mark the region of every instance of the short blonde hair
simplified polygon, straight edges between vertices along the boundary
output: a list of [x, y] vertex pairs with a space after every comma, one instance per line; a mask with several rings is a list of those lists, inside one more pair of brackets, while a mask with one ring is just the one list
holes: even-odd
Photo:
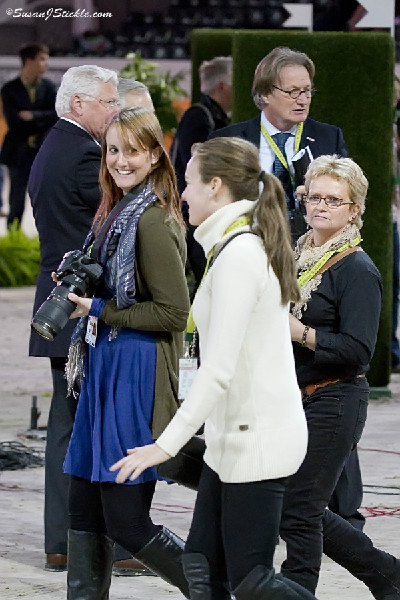
[[367, 179], [359, 165], [350, 158], [341, 158], [337, 155], [322, 155], [311, 162], [305, 176], [305, 183], [306, 193], [308, 193], [311, 181], [320, 176], [327, 175], [336, 179], [347, 182], [349, 193], [349, 197], [351, 201], [360, 206], [360, 210], [354, 219], [354, 223], [360, 230], [363, 223], [361, 216], [365, 210], [365, 202], [369, 184]]

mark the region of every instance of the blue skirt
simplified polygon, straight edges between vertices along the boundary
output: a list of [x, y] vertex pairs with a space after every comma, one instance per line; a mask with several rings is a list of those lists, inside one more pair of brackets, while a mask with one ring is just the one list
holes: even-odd
[[[99, 320], [98, 334], [95, 348], [86, 345], [85, 371], [72, 434], [64, 463], [64, 471], [69, 474], [84, 478], [94, 482], [115, 482], [116, 473], [108, 471], [111, 465], [127, 455], [127, 449], [152, 443], [151, 423], [154, 401], [154, 396], [156, 361], [156, 341], [153, 333], [142, 332], [128, 328], [121, 328], [114, 340], [109, 341], [108, 336], [111, 328]], [[135, 484], [153, 480], [159, 480], [155, 467], [146, 469], [134, 482], [128, 480], [126, 484]]]

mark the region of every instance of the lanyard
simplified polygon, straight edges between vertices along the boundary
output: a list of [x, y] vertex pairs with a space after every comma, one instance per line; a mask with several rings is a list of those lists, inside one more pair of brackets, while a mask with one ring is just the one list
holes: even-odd
[[[238, 228], [249, 224], [250, 220], [249, 216], [244, 216], [235, 221], [224, 231], [223, 236]], [[191, 341], [193, 337], [193, 333], [195, 329], [195, 324], [193, 319], [192, 310], [191, 306], [189, 313], [187, 321], [186, 333], [185, 335], [186, 341]], [[216, 246], [214, 246], [209, 252], [207, 256], [207, 260], [205, 270], [198, 289], [196, 293], [196, 296], [205, 278], [211, 263], [214, 255], [214, 251]]]
[[327, 251], [315, 265], [310, 269], [302, 273], [298, 278], [298, 283], [299, 287], [302, 287], [312, 279], [318, 272], [327, 262], [332, 256], [357, 245], [361, 243], [361, 238], [357, 237], [350, 242], [344, 245], [337, 250]]
[[[273, 139], [264, 126], [261, 121], [261, 131], [265, 139], [286, 170], [290, 172], [288, 164], [283, 154]], [[296, 154], [300, 147], [300, 143], [304, 125], [303, 121], [297, 125], [294, 144], [294, 153]]]

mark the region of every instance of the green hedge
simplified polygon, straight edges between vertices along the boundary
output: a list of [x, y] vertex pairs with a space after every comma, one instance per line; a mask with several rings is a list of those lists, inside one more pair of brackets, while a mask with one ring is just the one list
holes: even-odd
[[5, 236], [0, 236], [0, 287], [11, 287], [35, 285], [39, 267], [40, 256], [39, 241], [38, 236], [32, 237], [27, 237], [22, 230], [15, 223]]
[[232, 54], [234, 61], [234, 91], [233, 122], [249, 119], [258, 113], [251, 96], [251, 86], [256, 65], [274, 47], [284, 45], [307, 53], [316, 64], [315, 86], [318, 91], [312, 102], [310, 116], [320, 121], [337, 125], [342, 128], [350, 156], [363, 168], [370, 183], [363, 229], [363, 246], [380, 270], [384, 283], [384, 298], [378, 340], [369, 378], [372, 385], [381, 386], [388, 384], [390, 373], [390, 359], [392, 295], [392, 224], [391, 207], [392, 185], [392, 143], [394, 48], [392, 37], [385, 33], [356, 33], [318, 32], [314, 33], [276, 30], [248, 31], [223, 30], [221, 38], [218, 30], [193, 30], [192, 39], [193, 91], [198, 92], [198, 66], [204, 60], [220, 54]]

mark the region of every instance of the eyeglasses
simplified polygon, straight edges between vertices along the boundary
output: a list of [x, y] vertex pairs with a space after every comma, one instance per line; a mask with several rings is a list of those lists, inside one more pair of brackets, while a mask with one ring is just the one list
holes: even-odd
[[292, 99], [297, 99], [300, 95], [304, 93], [305, 97], [308, 98], [312, 97], [316, 92], [317, 90], [314, 88], [307, 88], [303, 89], [295, 88], [291, 90], [285, 90], [275, 85], [272, 86], [272, 87], [284, 93], [289, 95]]
[[81, 95], [87, 96], [97, 101], [101, 104], [107, 109], [111, 109], [117, 107], [121, 107], [121, 105], [120, 101], [116, 99], [106, 100], [98, 98], [89, 94], [83, 94]]
[[354, 201], [346, 201], [343, 199], [331, 196], [324, 197], [317, 195], [303, 195], [303, 200], [307, 203], [315, 206], [319, 204], [322, 199], [328, 207], [333, 208], [337, 208], [345, 204], [354, 204]]

